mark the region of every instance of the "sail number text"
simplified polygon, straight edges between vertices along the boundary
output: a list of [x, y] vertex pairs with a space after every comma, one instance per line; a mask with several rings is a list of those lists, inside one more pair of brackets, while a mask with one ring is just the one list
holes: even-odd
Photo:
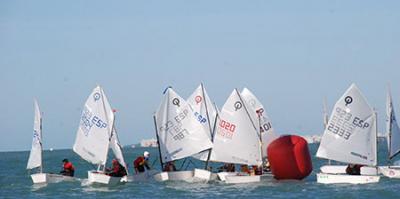
[[173, 116], [173, 120], [168, 120], [165, 124], [160, 127], [160, 132], [166, 131], [169, 135], [171, 135], [174, 140], [177, 141], [181, 140], [185, 138], [185, 135], [189, 135], [188, 129], [182, 128], [182, 123], [187, 117], [189, 112], [188, 109], [184, 109], [184, 110], [174, 117]]
[[94, 126], [98, 127], [99, 128], [105, 128], [107, 127], [107, 123], [102, 120], [97, 116], [93, 114], [90, 110], [85, 107], [82, 113], [80, 127], [83, 132], [84, 132], [85, 136], [88, 136], [89, 133], [91, 128]]
[[236, 125], [234, 124], [221, 119], [219, 123], [219, 127], [218, 134], [223, 137], [230, 139], [232, 139], [233, 136], [236, 129]]
[[334, 114], [327, 127], [327, 130], [334, 134], [335, 134], [347, 140], [349, 139], [352, 134], [354, 129], [356, 128], [360, 128], [364, 129], [369, 127], [370, 125], [369, 123], [355, 116], [339, 107], [338, 106], [335, 110]]

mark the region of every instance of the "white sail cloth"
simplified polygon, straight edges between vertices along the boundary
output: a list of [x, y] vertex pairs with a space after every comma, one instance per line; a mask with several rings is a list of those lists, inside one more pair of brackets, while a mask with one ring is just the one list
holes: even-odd
[[205, 129], [202, 124], [199, 123], [195, 117], [191, 106], [171, 88], [169, 88], [165, 91], [164, 98], [155, 114], [157, 133], [158, 133], [161, 155], [164, 162], [185, 158], [205, 150], [212, 148], [212, 144], [209, 138], [208, 133]]
[[386, 111], [387, 117], [386, 124], [388, 139], [387, 137], [388, 144], [389, 158], [391, 159], [395, 156], [400, 152], [400, 131], [396, 118], [391, 95], [390, 91], [389, 89], [387, 96]]
[[[187, 100], [187, 103], [190, 104], [193, 109], [194, 115], [197, 120], [203, 127], [207, 133], [209, 140], [212, 140], [211, 136], [212, 136], [215, 125], [216, 120], [217, 112], [204, 87], [201, 83], [197, 88]], [[208, 149], [208, 151], [204, 151], [197, 154], [193, 155], [194, 158], [205, 161], [208, 159], [209, 151]]]
[[225, 103], [219, 115], [216, 132], [214, 139], [214, 146], [212, 151], [211, 160], [217, 162], [233, 163], [237, 164], [258, 165], [262, 165], [261, 150], [261, 145], [257, 128], [254, 124], [249, 114], [247, 102], [243, 101], [238, 91], [235, 88]]
[[119, 163], [123, 166], [128, 173], [128, 171], [127, 165], [124, 159], [124, 157], [122, 151], [122, 147], [119, 141], [117, 132], [115, 128], [115, 126], [113, 129], [111, 138], [110, 143], [110, 147], [112, 150], [115, 156], [115, 157]]
[[27, 169], [31, 169], [42, 166], [42, 119], [40, 110], [38, 104], [36, 100], [34, 100], [34, 117], [33, 136], [32, 147], [30, 153], [27, 165]]
[[113, 111], [103, 90], [99, 85], [92, 91], [85, 104], [83, 109], [82, 114], [73, 149], [77, 154], [87, 161], [93, 164], [101, 165], [105, 165], [109, 148], [109, 144], [111, 135], [111, 131], [113, 127], [114, 117]]
[[259, 131], [261, 135], [262, 145], [262, 154], [263, 158], [267, 158], [267, 148], [271, 142], [278, 138], [272, 126], [272, 124], [262, 104], [250, 90], [246, 88], [244, 88], [241, 93], [242, 98], [246, 101], [249, 106], [249, 110], [251, 110], [252, 114], [251, 114], [254, 122], [260, 129]]
[[376, 120], [376, 115], [371, 107], [367, 102], [365, 98], [355, 84], [352, 84], [348, 90], [344, 94], [336, 103], [332, 111], [332, 113], [327, 126], [325, 130], [319, 147], [316, 156], [322, 158], [334, 160], [341, 162], [348, 163], [365, 165], [376, 166], [377, 162], [376, 135], [377, 137]]

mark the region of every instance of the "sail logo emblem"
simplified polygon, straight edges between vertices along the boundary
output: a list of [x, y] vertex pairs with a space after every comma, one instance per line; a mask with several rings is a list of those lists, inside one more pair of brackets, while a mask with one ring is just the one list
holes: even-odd
[[97, 92], [93, 95], [94, 101], [97, 101], [101, 98], [100, 93]]
[[196, 105], [197, 105], [202, 101], [202, 97], [198, 95], [198, 96], [195, 97]]
[[242, 104], [240, 101], [236, 101], [238, 102], [235, 102], [234, 106], [235, 110], [236, 111], [242, 108], [243, 105]]
[[345, 106], [347, 106], [353, 102], [353, 98], [350, 96], [346, 96], [344, 100], [345, 102]]
[[180, 100], [178, 98], [174, 98], [172, 101], [172, 104], [177, 106], [180, 107]]
[[265, 109], [261, 108], [257, 110], [256, 111], [257, 114], [260, 118], [263, 114], [264, 110]]

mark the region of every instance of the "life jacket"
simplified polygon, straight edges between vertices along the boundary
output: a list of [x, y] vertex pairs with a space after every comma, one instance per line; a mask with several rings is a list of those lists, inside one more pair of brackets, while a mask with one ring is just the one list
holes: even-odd
[[140, 166], [143, 166], [145, 162], [145, 158], [141, 156], [137, 158], [136, 159], [134, 162], [134, 167], [136, 168]]
[[71, 162], [67, 162], [66, 164], [65, 162], [63, 166], [64, 170], [74, 171], [74, 167]]

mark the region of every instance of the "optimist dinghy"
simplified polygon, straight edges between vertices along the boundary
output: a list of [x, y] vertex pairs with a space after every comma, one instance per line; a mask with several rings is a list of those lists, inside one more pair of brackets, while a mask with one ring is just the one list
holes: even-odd
[[[216, 122], [217, 114], [217, 110], [210, 99], [202, 83], [197, 88], [187, 100], [193, 109], [194, 114], [196, 119], [203, 127], [207, 133], [208, 139], [212, 141], [213, 136]], [[209, 150], [203, 151], [199, 153], [192, 156], [192, 157], [205, 162], [205, 167], [202, 169], [196, 168], [194, 171], [194, 175], [195, 181], [202, 181], [200, 180], [208, 181], [212, 179], [212, 174], [208, 167], [212, 149], [210, 148]]]
[[116, 158], [120, 164], [124, 166], [127, 171], [122, 152], [114, 125], [115, 116], [113, 111], [103, 90], [99, 85], [92, 92], [85, 103], [76, 137], [75, 143], [73, 147], [74, 152], [78, 154], [82, 158], [87, 161], [98, 166], [97, 170], [93, 171], [88, 171], [88, 180], [89, 184], [115, 185], [127, 181], [126, 177], [113, 177], [106, 174], [105, 169], [109, 148], [111, 148]]
[[74, 179], [73, 177], [56, 174], [48, 173], [43, 173], [42, 158], [42, 116], [40, 111], [39, 106], [36, 100], [34, 100], [34, 126], [33, 130], [34, 130], [32, 145], [27, 165], [27, 169], [31, 170], [36, 168], [40, 171], [37, 173], [31, 174], [31, 178], [34, 184], [43, 183], [53, 183], [60, 182], [65, 180], [67, 181], [71, 181]]
[[[165, 163], [186, 158], [203, 151], [208, 150], [213, 147], [206, 130], [203, 125], [199, 123], [195, 117], [192, 107], [171, 88], [167, 88], [164, 94], [164, 98], [162, 102], [154, 116], [154, 119], [156, 131], [156, 136], [159, 144], [160, 160], [161, 168], [163, 168]], [[195, 170], [181, 171], [167, 171], [159, 173], [154, 176], [156, 180], [161, 181], [171, 180], [174, 181], [178, 180], [191, 181], [195, 180], [193, 178], [196, 172], [209, 172], [204, 170], [196, 169]]]
[[365, 98], [355, 84], [352, 84], [348, 90], [344, 94], [336, 103], [323, 135], [321, 142], [316, 155], [318, 157], [350, 164], [366, 165], [361, 168], [360, 175], [350, 175], [346, 174], [346, 166], [334, 166], [328, 165], [321, 167], [321, 173], [317, 173], [317, 182], [327, 184], [340, 183], [361, 184], [378, 182], [380, 178], [376, 169], [377, 161], [377, 117], [374, 111], [367, 102]]
[[389, 166], [383, 166], [379, 167], [380, 172], [385, 176], [391, 178], [400, 178], [400, 166], [394, 166], [390, 165], [393, 158], [397, 156], [400, 152], [400, 131], [396, 118], [394, 109], [390, 90], [388, 90], [386, 106], [386, 114], [387, 118], [386, 122], [387, 136], [388, 149], [389, 155], [388, 160]]
[[[262, 165], [261, 142], [259, 135], [258, 129], [254, 123], [250, 114], [252, 113], [247, 104], [242, 98], [236, 88], [231, 94], [224, 105], [218, 118], [216, 132], [214, 136], [214, 145], [210, 160], [214, 162], [220, 162], [233, 164], [250, 165], [255, 165], [259, 166]], [[218, 178], [222, 181], [228, 183], [237, 183], [260, 182], [260, 176], [241, 175], [241, 173], [235, 172], [218, 172]]]

